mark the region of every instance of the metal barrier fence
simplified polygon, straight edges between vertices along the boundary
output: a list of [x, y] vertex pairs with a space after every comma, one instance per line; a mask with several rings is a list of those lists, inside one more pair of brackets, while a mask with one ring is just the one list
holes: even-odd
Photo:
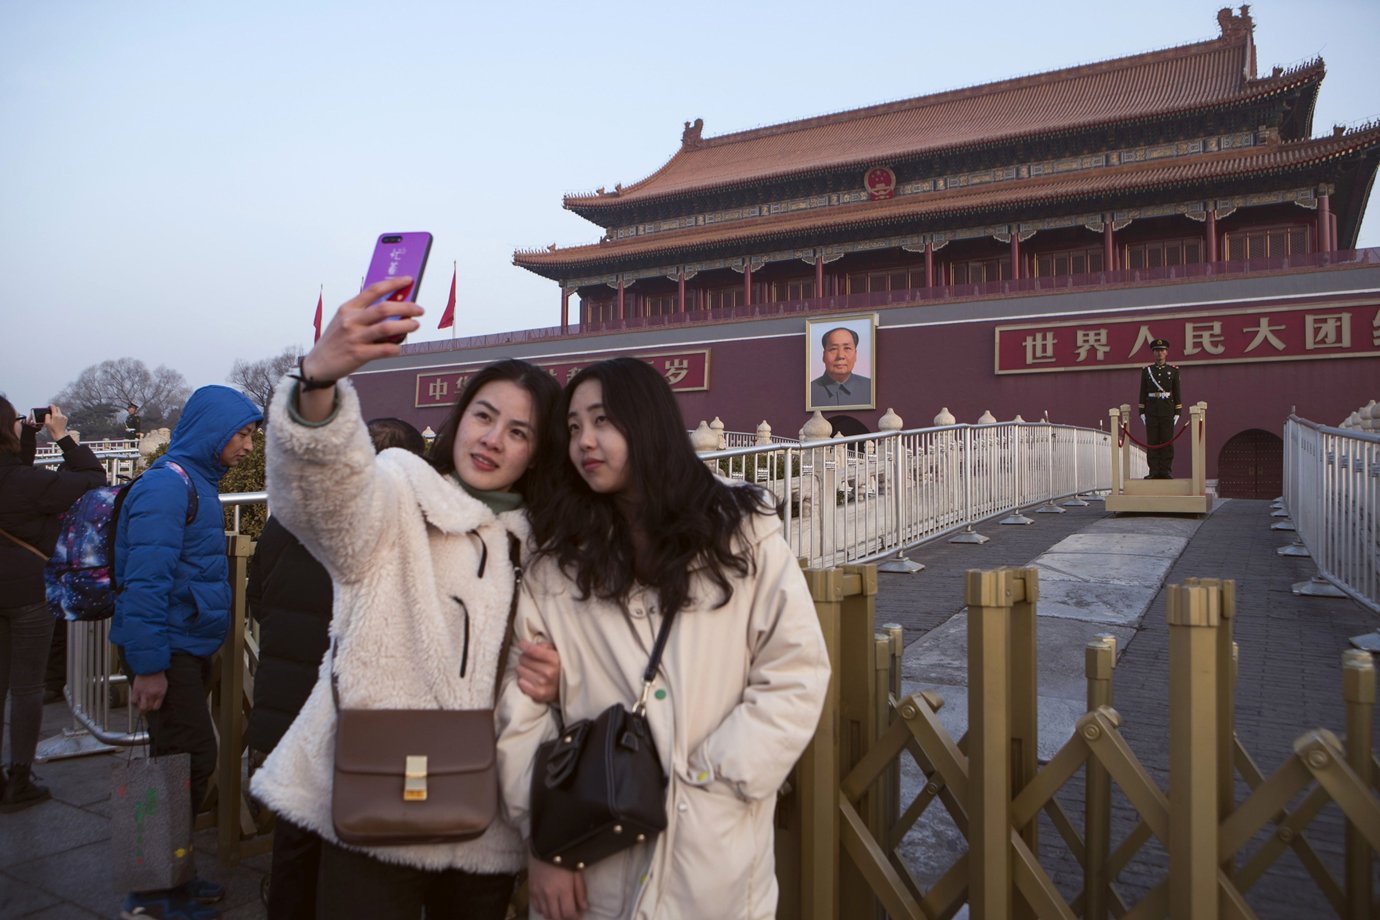
[[1042, 503], [1042, 510], [1061, 511], [1054, 501], [1111, 487], [1110, 434], [1105, 431], [1044, 423], [1008, 423], [965, 425], [861, 435], [809, 443], [750, 447], [700, 454], [708, 464], [730, 478], [756, 482], [784, 504], [787, 535], [796, 553], [812, 569], [879, 559], [924, 541], [998, 515]]
[[1291, 415], [1284, 429], [1284, 500], [1298, 535], [1317, 566], [1322, 577], [1373, 611], [1380, 612], [1380, 435], [1325, 426]]
[[[903, 697], [896, 679], [900, 656], [887, 627], [874, 632], [876, 567], [849, 566], [807, 573], [833, 666], [826, 714], [778, 807], [778, 870], [783, 915], [812, 920], [952, 918], [965, 904], [973, 917], [1150, 918], [1193, 920], [1253, 917], [1244, 896], [1288, 854], [1307, 874], [1289, 878], [1317, 886], [1320, 917], [1329, 906], [1339, 918], [1374, 917], [1375, 856], [1380, 847], [1380, 802], [1373, 739], [1376, 675], [1370, 654], [1354, 650], [1343, 653], [1341, 689], [1346, 711], [1346, 741], [1323, 729], [1303, 730], [1284, 763], [1267, 776], [1235, 735], [1235, 582], [1196, 578], [1168, 588], [1169, 748], [1167, 785], [1150, 774], [1121, 733], [1122, 716], [1113, 708], [1115, 641], [1099, 636], [1085, 646], [1087, 712], [1053, 758], [1040, 762], [1037, 678], [1039, 573], [1035, 568], [967, 571], [967, 732], [955, 739], [937, 716], [945, 700], [930, 691]], [[908, 852], [900, 845], [914, 830], [948, 820], [964, 834], [967, 848]], [[1343, 853], [1325, 853], [1309, 839], [1310, 823], [1325, 808], [1336, 808], [1346, 823]], [[909, 757], [924, 774], [913, 800], [900, 798], [895, 771]], [[1063, 852], [1083, 874], [1056, 881], [1042, 863], [1047, 855]], [[1113, 811], [1131, 833], [1112, 838]], [[1042, 841], [1041, 815], [1056, 832]]]
[[[136, 446], [122, 446], [100, 447], [88, 444], [104, 467], [109, 482], [116, 483], [132, 479], [141, 456]], [[55, 468], [63, 462], [61, 452], [51, 451], [44, 451], [36, 454], [34, 460], [35, 467]], [[126, 442], [109, 442], [114, 445], [121, 445]]]

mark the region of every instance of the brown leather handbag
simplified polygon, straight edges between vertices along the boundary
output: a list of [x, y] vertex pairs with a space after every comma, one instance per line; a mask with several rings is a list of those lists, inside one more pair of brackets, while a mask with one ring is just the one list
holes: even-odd
[[[331, 814], [335, 831], [342, 843], [364, 846], [387, 846], [465, 841], [482, 835], [499, 812], [494, 709], [450, 710], [445, 709], [369, 710], [340, 708], [333, 671], [332, 688], [337, 710]], [[521, 576], [518, 540], [510, 535], [510, 552], [516, 577], [505, 637], [495, 679], [495, 699], [501, 683], [512, 638], [513, 618]]]
[[331, 812], [336, 835], [346, 844], [379, 846], [463, 841], [483, 834], [497, 813], [498, 797], [493, 710], [338, 710]]

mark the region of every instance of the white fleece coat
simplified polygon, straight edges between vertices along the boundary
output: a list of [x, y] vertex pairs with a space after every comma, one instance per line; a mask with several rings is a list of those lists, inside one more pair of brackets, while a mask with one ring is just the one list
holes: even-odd
[[[669, 781], [667, 797], [668, 829], [653, 842], [637, 845], [584, 870], [590, 908], [584, 917], [671, 920], [766, 920], [776, 913], [773, 816], [777, 792], [817, 728], [831, 670], [807, 584], [774, 516], [755, 515], [737, 549], [751, 557], [756, 569], [746, 578], [732, 578], [734, 593], [726, 606], [713, 608], [718, 592], [702, 574], [692, 577], [690, 605], [676, 616], [646, 713]], [[625, 605], [578, 597], [578, 591], [549, 559], [540, 559], [528, 570], [519, 598], [516, 636], [548, 638], [561, 654], [560, 701], [566, 723], [595, 716], [617, 701], [630, 708], [642, 690], [642, 676], [661, 621], [655, 591], [638, 590]], [[499, 709], [499, 765], [505, 803], [515, 824], [528, 829], [532, 764], [537, 746], [557, 733], [550, 707], [527, 698], [507, 675]]]
[[[394, 448], [375, 455], [353, 389], [346, 380], [339, 383], [337, 414], [317, 428], [295, 421], [286, 410], [295, 385], [289, 378], [276, 391], [268, 413], [267, 482], [271, 510], [329, 571], [334, 587], [333, 637], [341, 708], [486, 708], [493, 705], [495, 678], [515, 582], [507, 534], [526, 540], [528, 528], [524, 511], [496, 515], [414, 454]], [[252, 781], [252, 793], [279, 814], [337, 844], [331, 816], [335, 716], [328, 654], [304, 708]], [[513, 872], [525, 865], [525, 850], [516, 829], [500, 817], [481, 837], [461, 843], [359, 848], [381, 861], [432, 870], [459, 868], [481, 873]], [[466, 610], [470, 620], [465, 676], [461, 676]]]

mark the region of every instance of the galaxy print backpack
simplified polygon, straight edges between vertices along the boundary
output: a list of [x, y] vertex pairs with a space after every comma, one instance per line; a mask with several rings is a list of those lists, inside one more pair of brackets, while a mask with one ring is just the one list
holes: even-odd
[[[105, 619], [113, 616], [118, 589], [114, 579], [115, 564], [114, 553], [118, 514], [132, 483], [93, 489], [83, 494], [64, 515], [54, 552], [45, 568], [46, 599], [53, 614], [71, 621], [88, 621]], [[170, 461], [165, 464], [182, 478], [188, 489], [187, 525], [194, 521], [198, 508], [197, 492], [186, 471], [176, 463]]]

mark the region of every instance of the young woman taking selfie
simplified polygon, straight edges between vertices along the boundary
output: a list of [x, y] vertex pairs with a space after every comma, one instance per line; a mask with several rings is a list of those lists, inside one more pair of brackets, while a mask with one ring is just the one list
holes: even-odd
[[[500, 817], [472, 840], [379, 846], [342, 846], [334, 821], [332, 786], [338, 715], [348, 710], [483, 710], [492, 706], [516, 582], [510, 553], [529, 536], [524, 496], [544, 457], [544, 437], [560, 391], [548, 373], [522, 361], [501, 361], [473, 374], [432, 447], [430, 462], [401, 449], [374, 452], [353, 388], [344, 378], [371, 360], [399, 353], [386, 339], [413, 331], [421, 309], [411, 302], [374, 302], [411, 282], [402, 278], [371, 285], [343, 306], [301, 365], [298, 379], [283, 381], [269, 408], [267, 476], [270, 509], [326, 568], [333, 583], [332, 646], [306, 705], [253, 779], [253, 793], [290, 822], [324, 837], [317, 911], [325, 917], [502, 919], [526, 855], [519, 832]], [[510, 674], [521, 690], [545, 698], [552, 696], [558, 663], [553, 652], [529, 647]]]

